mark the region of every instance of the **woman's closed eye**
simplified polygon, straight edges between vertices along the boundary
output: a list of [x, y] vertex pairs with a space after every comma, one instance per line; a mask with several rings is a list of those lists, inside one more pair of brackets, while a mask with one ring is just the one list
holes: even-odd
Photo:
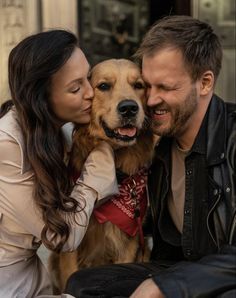
[[72, 90], [71, 89], [71, 93], [75, 94], [76, 93], [80, 90], [80, 87], [78, 87], [76, 88]]

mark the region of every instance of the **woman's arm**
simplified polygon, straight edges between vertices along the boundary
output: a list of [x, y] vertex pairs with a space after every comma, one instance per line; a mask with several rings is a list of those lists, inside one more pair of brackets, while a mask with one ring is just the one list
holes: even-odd
[[[90, 154], [87, 159], [85, 163], [80, 177], [76, 182], [75, 186], [71, 194], [72, 197], [81, 202], [81, 206], [85, 206], [83, 212], [77, 212], [75, 216], [76, 221], [71, 222], [71, 230], [69, 238], [67, 242], [63, 247], [63, 251], [68, 251], [75, 250], [80, 243], [86, 231], [90, 216], [93, 210], [95, 202], [111, 195], [118, 193], [118, 186], [117, 184], [113, 150], [107, 143], [101, 142]], [[76, 223], [77, 222], [85, 226], [79, 226]], [[65, 216], [72, 216], [68, 212]]]
[[[40, 210], [36, 206], [33, 198], [34, 176], [32, 170], [22, 174], [22, 153], [19, 144], [12, 138], [5, 133], [1, 133], [0, 138], [0, 213], [4, 214], [13, 220], [28, 233], [33, 235], [41, 240], [41, 232], [44, 226]], [[74, 250], [79, 244], [85, 234], [89, 218], [93, 209], [95, 201], [107, 195], [117, 192], [117, 188], [114, 165], [113, 153], [110, 147], [103, 144], [91, 153], [86, 163], [82, 176], [77, 182], [71, 195], [80, 202], [82, 206], [86, 201], [86, 205], [83, 212], [76, 212], [75, 218], [79, 225], [75, 222], [71, 223], [72, 216], [72, 214], [63, 212], [63, 215], [71, 225], [71, 232], [68, 240], [64, 245], [63, 250]], [[56, 236], [53, 241], [55, 243], [59, 240]], [[48, 236], [53, 238], [54, 234]]]

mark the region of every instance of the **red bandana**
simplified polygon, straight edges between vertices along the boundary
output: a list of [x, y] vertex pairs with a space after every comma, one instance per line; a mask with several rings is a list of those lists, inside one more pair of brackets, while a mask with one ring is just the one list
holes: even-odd
[[147, 169], [144, 168], [135, 174], [126, 178], [120, 183], [119, 188], [119, 194], [112, 196], [103, 204], [94, 210], [94, 214], [99, 223], [103, 223], [107, 221], [111, 222], [122, 230], [130, 236], [134, 237], [140, 228], [141, 223], [146, 212], [147, 204], [147, 191], [146, 187], [147, 179]]

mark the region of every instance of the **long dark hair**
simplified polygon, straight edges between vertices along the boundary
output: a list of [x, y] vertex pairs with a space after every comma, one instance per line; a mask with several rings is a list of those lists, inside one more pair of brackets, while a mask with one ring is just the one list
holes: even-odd
[[[69, 236], [70, 230], [69, 224], [62, 215], [65, 212], [75, 212], [83, 209], [76, 200], [69, 196], [71, 190], [72, 184], [68, 176], [67, 168], [63, 160], [65, 152], [65, 142], [59, 125], [59, 121], [53, 112], [50, 106], [50, 87], [52, 75], [60, 69], [70, 57], [75, 48], [78, 46], [78, 41], [75, 35], [65, 30], [50, 30], [52, 31], [43, 32], [30, 36], [21, 41], [11, 52], [9, 56], [9, 83], [12, 99], [16, 108], [26, 145], [26, 153], [35, 174], [34, 193], [34, 199], [37, 205], [41, 210], [45, 225], [41, 235], [43, 243], [51, 250], [60, 251]], [[1, 109], [2, 115], [8, 111], [12, 103], [8, 101]], [[60, 239], [56, 247], [52, 243], [54, 238]], [[53, 239], [47, 239], [48, 231], [52, 232]]]

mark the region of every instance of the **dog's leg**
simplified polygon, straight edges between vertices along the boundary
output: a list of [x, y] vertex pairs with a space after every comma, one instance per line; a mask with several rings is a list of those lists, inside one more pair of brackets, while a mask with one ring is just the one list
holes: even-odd
[[61, 293], [60, 288], [60, 279], [59, 262], [59, 254], [58, 254], [54, 252], [50, 254], [48, 260], [48, 269], [49, 271], [52, 284], [53, 292], [54, 295], [58, 295]]
[[66, 283], [68, 279], [72, 273], [78, 270], [77, 263], [77, 251], [72, 251], [74, 252], [64, 252], [60, 253], [59, 259], [60, 275], [60, 281], [61, 291], [63, 291], [65, 289]]
[[[125, 247], [122, 252], [121, 250], [119, 253], [119, 259], [114, 263], [126, 263], [135, 262], [137, 257], [137, 253], [139, 248], [138, 242], [136, 238], [136, 237], [132, 238], [131, 238], [127, 241], [126, 239], [125, 243]], [[127, 237], [126, 235], [125, 237]]]

